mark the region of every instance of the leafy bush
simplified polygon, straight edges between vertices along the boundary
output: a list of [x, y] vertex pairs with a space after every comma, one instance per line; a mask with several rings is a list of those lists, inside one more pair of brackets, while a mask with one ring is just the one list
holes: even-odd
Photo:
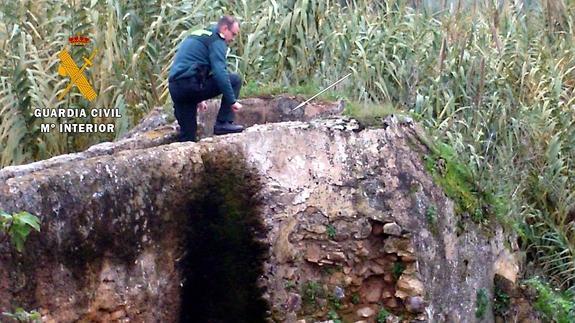
[[326, 231], [328, 238], [333, 240], [336, 237], [337, 233], [335, 226], [334, 226], [330, 224], [327, 227]]
[[22, 252], [24, 248], [24, 244], [28, 236], [32, 230], [40, 231], [40, 221], [36, 216], [24, 211], [12, 214], [9, 214], [3, 211], [0, 211], [0, 233], [4, 233], [8, 237], [9, 237], [12, 243], [18, 252]]

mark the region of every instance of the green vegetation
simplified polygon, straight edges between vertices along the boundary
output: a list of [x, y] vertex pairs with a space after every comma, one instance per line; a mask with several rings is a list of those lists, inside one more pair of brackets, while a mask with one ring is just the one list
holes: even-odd
[[391, 314], [391, 313], [386, 310], [386, 309], [382, 307], [379, 311], [376, 318], [376, 322], [379, 323], [385, 323], [387, 319]]
[[[9, 237], [13, 246], [15, 247], [18, 252], [22, 252], [24, 249], [24, 244], [28, 236], [32, 230], [40, 231], [40, 220], [36, 216], [24, 211], [18, 212], [13, 214], [9, 214], [0, 210], [0, 243], [3, 243]], [[29, 312], [18, 306], [13, 313], [3, 312], [2, 315], [18, 322], [41, 322], [40, 312], [34, 311]]]
[[341, 300], [335, 295], [330, 295], [329, 298], [329, 305], [331, 309], [335, 311], [340, 310], [342, 303], [341, 305]]
[[324, 292], [321, 286], [318, 282], [312, 281], [308, 281], [303, 284], [302, 298], [303, 304], [314, 309], [317, 305], [317, 300], [324, 297]]
[[[478, 223], [483, 223], [487, 218], [486, 212], [496, 206], [501, 204], [497, 201], [492, 192], [485, 192], [478, 187], [470, 170], [466, 165], [460, 162], [453, 148], [444, 143], [431, 144], [427, 141], [426, 143], [431, 150], [431, 154], [425, 157], [425, 164], [427, 171], [431, 173], [437, 183], [441, 186], [448, 197], [452, 199], [455, 203], [457, 213], [468, 213], [474, 221]], [[431, 224], [436, 215], [436, 209], [432, 206], [426, 211], [426, 217]]]
[[333, 321], [333, 323], [342, 323], [342, 319], [341, 321], [340, 317], [335, 310], [330, 310], [328, 313], [328, 319]]
[[395, 262], [393, 265], [392, 273], [395, 280], [398, 280], [401, 276], [405, 269], [405, 264], [401, 262]]
[[[247, 97], [269, 97], [277, 95], [286, 94], [311, 97], [324, 89], [311, 80], [300, 85], [285, 86], [275, 83], [262, 84], [253, 80], [246, 80], [246, 84], [242, 87], [242, 96]], [[334, 101], [342, 96], [337, 93], [329, 90], [316, 97], [319, 100]]]
[[476, 318], [480, 319], [484, 318], [487, 311], [487, 309], [489, 305], [489, 299], [487, 295], [487, 291], [482, 288], [477, 291], [476, 296], [476, 309], [475, 314]]
[[286, 281], [285, 280], [284, 285], [285, 289], [289, 291], [292, 290], [294, 290], [296, 286], [296, 283], [294, 281], [290, 280]]
[[326, 232], [328, 236], [328, 238], [333, 240], [336, 237], [337, 233], [335, 226], [334, 226], [330, 224], [327, 227]]
[[364, 125], [369, 126], [381, 126], [384, 118], [389, 115], [396, 115], [401, 112], [390, 104], [380, 104], [348, 101], [346, 103], [344, 113], [353, 117], [357, 120]]
[[358, 293], [354, 293], [352, 296], [351, 300], [352, 304], [356, 305], [360, 303], [360, 297]]
[[437, 220], [437, 210], [435, 206], [436, 205], [431, 205], [427, 208], [426, 213], [426, 219], [428, 223], [428, 224], [432, 225], [432, 226], [436, 224]]
[[9, 238], [18, 252], [22, 252], [24, 249], [24, 242], [33, 229], [38, 232], [40, 231], [40, 220], [36, 216], [24, 211], [18, 212], [13, 214], [9, 214], [0, 210], [0, 244]]
[[337, 264], [332, 264], [334, 265], [326, 265], [322, 266], [322, 272], [326, 275], [332, 275], [337, 272], [342, 272], [343, 270], [342, 266]]
[[543, 316], [544, 321], [566, 323], [575, 321], [575, 296], [572, 291], [562, 292], [553, 290], [549, 284], [543, 282], [539, 278], [535, 277], [526, 281], [527, 285], [535, 289], [537, 294], [534, 306]]
[[14, 313], [10, 313], [4, 312], [1, 314], [8, 318], [9, 318], [18, 322], [37, 323], [41, 322], [41, 316], [39, 312], [35, 311], [28, 312], [21, 308], [17, 308]]
[[495, 286], [494, 296], [494, 314], [499, 316], [504, 317], [507, 315], [511, 301], [510, 296], [503, 290], [502, 289]]

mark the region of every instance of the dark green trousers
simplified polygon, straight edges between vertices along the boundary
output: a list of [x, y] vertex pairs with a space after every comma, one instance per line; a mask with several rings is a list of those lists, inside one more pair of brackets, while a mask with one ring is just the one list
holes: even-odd
[[[222, 93], [219, 88], [215, 79], [211, 77], [201, 83], [195, 78], [180, 79], [175, 81], [169, 82], [169, 89], [172, 100], [174, 104], [174, 113], [180, 127], [180, 141], [196, 141], [197, 121], [197, 104], [205, 100], [216, 97]], [[222, 122], [229, 122], [234, 120], [234, 113], [230, 106], [235, 102], [228, 102], [222, 99], [219, 111], [217, 117], [217, 121]], [[229, 73], [230, 82], [234, 92], [235, 98], [239, 97], [242, 82], [239, 75], [234, 73]]]

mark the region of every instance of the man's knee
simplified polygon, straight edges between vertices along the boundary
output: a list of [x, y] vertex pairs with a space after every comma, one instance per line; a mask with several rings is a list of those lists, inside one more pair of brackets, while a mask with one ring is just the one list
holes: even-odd
[[236, 88], [237, 87], [241, 87], [242, 81], [241, 77], [237, 74], [235, 73], [231, 73], [229, 74], [230, 80], [230, 84], [231, 82], [232, 87]]

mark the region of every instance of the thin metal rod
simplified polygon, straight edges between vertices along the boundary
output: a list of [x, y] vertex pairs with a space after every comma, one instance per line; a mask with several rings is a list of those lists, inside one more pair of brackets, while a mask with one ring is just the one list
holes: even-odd
[[339, 83], [351, 75], [353, 73], [349, 73], [343, 77], [330, 85], [329, 86], [313, 96], [309, 99], [299, 104], [296, 108], [292, 109], [292, 112], [302, 107], [309, 102], [329, 89], [335, 85]]

